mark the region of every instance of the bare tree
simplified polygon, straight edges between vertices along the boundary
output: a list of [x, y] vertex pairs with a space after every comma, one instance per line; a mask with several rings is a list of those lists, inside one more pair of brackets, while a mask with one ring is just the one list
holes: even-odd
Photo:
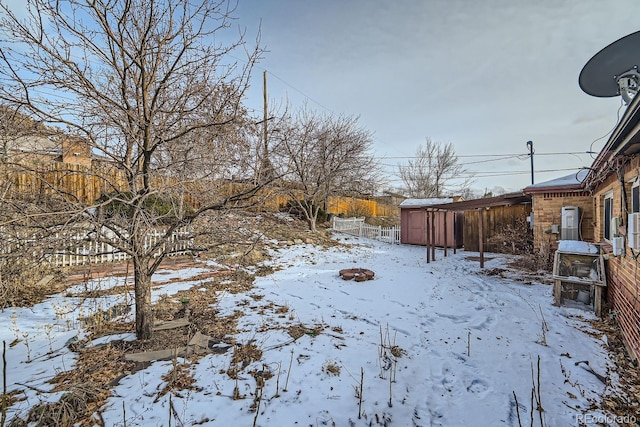
[[330, 195], [345, 194], [354, 195], [369, 192], [378, 178], [377, 174], [378, 168], [371, 153], [372, 136], [368, 131], [358, 126], [358, 118], [350, 116], [326, 116], [303, 107], [298, 113], [283, 120], [275, 137], [277, 161], [273, 163], [279, 167], [278, 174], [284, 177], [285, 182], [283, 186], [304, 216], [311, 231], [317, 232], [316, 226], [319, 213]]
[[[167, 243], [176, 230], [191, 224], [204, 212], [242, 206], [260, 186], [219, 186], [228, 175], [251, 174], [233, 159], [241, 149], [235, 143], [244, 124], [241, 102], [253, 65], [261, 53], [258, 43], [248, 47], [241, 32], [230, 31], [234, 3], [224, 0], [202, 0], [195, 2], [179, 0], [26, 0], [26, 18], [19, 17], [6, 5], [0, 3], [0, 29], [3, 41], [0, 45], [0, 100], [14, 106], [21, 106], [40, 122], [62, 126], [88, 144], [94, 157], [100, 159], [87, 171], [105, 184], [105, 193], [96, 203], [86, 204], [69, 194], [65, 195], [65, 223], [73, 222], [91, 230], [87, 237], [107, 243], [131, 256], [134, 269], [137, 338], [147, 340], [152, 334], [153, 317], [150, 288], [151, 276], [171, 248]], [[157, 243], [145, 244], [145, 236], [151, 232], [162, 234]], [[246, 56], [241, 66], [230, 54]], [[186, 210], [185, 198], [195, 199]]]
[[[20, 160], [24, 147], [30, 145], [35, 149], [42, 146], [49, 140], [45, 137], [53, 132], [13, 109], [0, 105], [0, 310], [8, 306], [19, 305], [28, 297], [28, 282], [32, 279], [37, 280], [41, 271], [40, 264], [41, 260], [29, 255], [36, 251], [43, 240], [20, 241], [19, 233], [28, 223], [30, 234], [36, 233], [38, 224], [37, 215], [27, 215], [34, 212], [33, 193], [28, 195], [19, 194], [14, 178], [21, 170]], [[14, 221], [19, 218], [21, 227]], [[25, 220], [31, 217], [31, 221]]]
[[460, 164], [452, 143], [443, 144], [427, 138], [424, 146], [418, 146], [414, 158], [408, 161], [407, 166], [399, 166], [401, 178], [408, 192], [410, 197], [420, 198], [441, 197], [455, 192], [460, 193], [470, 186], [472, 180], [468, 171]]

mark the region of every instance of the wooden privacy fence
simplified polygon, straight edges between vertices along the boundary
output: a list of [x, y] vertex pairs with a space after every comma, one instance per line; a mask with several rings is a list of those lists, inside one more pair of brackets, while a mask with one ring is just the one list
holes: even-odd
[[[92, 264], [126, 261], [131, 258], [127, 253], [116, 248], [105, 242], [99, 242], [91, 239], [87, 232], [77, 231], [68, 233], [53, 233], [43, 239], [33, 235], [27, 238], [15, 239], [1, 239], [0, 254], [10, 254], [19, 250], [31, 256], [35, 259], [40, 259], [57, 267], [67, 267]], [[156, 257], [166, 251], [169, 256], [184, 255], [190, 253], [193, 246], [193, 239], [191, 231], [186, 227], [176, 231], [163, 243], [159, 246], [152, 256]], [[152, 231], [145, 236], [144, 245], [145, 250], [151, 249], [164, 239], [164, 233], [160, 231]]]
[[365, 223], [365, 218], [361, 217], [345, 218], [333, 217], [332, 222], [332, 229], [337, 232], [352, 235], [361, 238], [369, 238], [393, 244], [400, 244], [400, 227], [385, 227], [369, 225]]
[[[126, 177], [123, 172], [107, 162], [93, 162], [91, 166], [64, 163], [52, 161], [46, 162], [29, 162], [25, 161], [4, 170], [2, 179], [9, 180], [14, 195], [27, 196], [59, 195], [87, 204], [92, 203], [104, 195], [128, 190]], [[223, 197], [250, 189], [250, 184], [226, 181], [201, 181], [182, 184], [174, 178], [156, 176], [153, 184], [169, 191], [179, 191], [192, 206], [198, 206], [201, 201], [197, 198], [214, 187]], [[372, 199], [338, 196], [328, 196], [326, 203], [327, 212], [352, 216], [398, 216], [397, 206]], [[256, 209], [265, 209], [276, 211], [287, 206], [293, 196], [276, 186], [262, 188], [256, 195]]]
[[91, 203], [103, 195], [126, 188], [126, 179], [123, 172], [109, 165], [104, 165], [97, 162], [90, 167], [82, 165], [70, 164], [58, 162], [38, 163], [15, 164], [11, 169], [6, 172], [6, 177], [12, 184], [13, 194], [37, 196], [59, 194], [83, 203]]
[[[508, 229], [519, 232], [519, 238], [524, 240], [529, 233], [531, 233], [525, 220], [530, 213], [532, 208], [530, 204], [518, 204], [509, 206], [494, 206], [489, 209], [483, 209], [483, 242], [484, 250], [490, 252], [503, 252], [504, 250], [497, 243], [493, 243], [492, 240], [502, 234]], [[480, 215], [478, 210], [468, 210], [464, 212], [464, 220], [463, 239], [465, 251], [471, 251], [475, 252], [480, 251], [479, 244], [479, 228], [478, 224]]]
[[352, 216], [369, 216], [376, 217], [383, 216], [387, 217], [392, 216], [397, 216], [399, 210], [397, 206], [384, 203], [382, 203], [374, 199], [365, 199], [352, 197], [334, 196], [330, 196], [327, 201], [327, 212], [335, 214], [342, 214]]

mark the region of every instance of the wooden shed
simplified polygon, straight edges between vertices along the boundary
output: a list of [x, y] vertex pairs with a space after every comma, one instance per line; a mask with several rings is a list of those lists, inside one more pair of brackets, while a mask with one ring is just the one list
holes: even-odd
[[503, 252], [498, 244], [493, 242], [494, 238], [508, 229], [518, 232], [525, 236], [531, 232], [526, 218], [531, 214], [531, 197], [522, 193], [515, 192], [498, 196], [441, 204], [432, 204], [427, 209], [456, 213], [456, 219], [461, 215], [463, 220], [457, 219], [456, 223], [462, 224], [462, 231], [457, 238], [462, 237], [462, 245], [466, 251], [480, 252], [480, 229], [479, 224], [480, 210], [482, 210], [483, 248], [487, 251]]
[[[454, 200], [450, 198], [432, 198], [430, 199], [407, 199], [400, 204], [401, 218], [401, 243], [405, 244], [426, 245], [427, 226], [427, 212], [432, 205], [449, 204]], [[463, 243], [463, 236], [462, 232], [463, 228], [464, 214], [461, 212], [439, 210], [435, 212], [435, 216], [434, 220], [435, 230], [434, 236], [435, 242], [435, 246], [442, 247], [446, 246], [460, 248]], [[446, 230], [446, 242], [445, 239], [445, 228]]]

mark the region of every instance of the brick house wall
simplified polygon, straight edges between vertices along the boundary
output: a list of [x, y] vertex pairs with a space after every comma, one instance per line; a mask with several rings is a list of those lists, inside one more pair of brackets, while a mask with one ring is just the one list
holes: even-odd
[[91, 149], [85, 140], [68, 138], [63, 140], [61, 146], [61, 162], [69, 164], [75, 164], [89, 167], [91, 164]]
[[607, 282], [606, 297], [610, 313], [616, 320], [619, 325], [629, 351], [633, 357], [640, 360], [640, 261], [639, 252], [630, 249], [625, 238], [625, 251], [623, 256], [612, 256], [610, 243], [604, 239], [604, 200], [607, 195], [613, 194], [613, 216], [622, 218], [624, 225], [619, 229], [620, 235], [626, 235], [627, 215], [631, 208], [631, 189], [634, 179], [640, 175], [640, 157], [636, 156], [626, 167], [624, 171], [624, 190], [626, 194], [626, 208], [624, 203], [623, 186], [614, 174], [609, 175], [595, 190], [593, 195], [596, 208], [594, 233], [595, 241], [601, 243], [602, 250], [609, 253], [606, 263]]
[[581, 240], [594, 242], [594, 199], [588, 192], [582, 191], [577, 192], [573, 191], [567, 192], [543, 192], [532, 194], [532, 198], [534, 218], [534, 250], [539, 251], [543, 249], [553, 251], [557, 250], [558, 242], [561, 238], [560, 233], [551, 233], [552, 225], [557, 225], [559, 230], [561, 227], [561, 213], [563, 207], [572, 206], [578, 206], [581, 210], [580, 232]]

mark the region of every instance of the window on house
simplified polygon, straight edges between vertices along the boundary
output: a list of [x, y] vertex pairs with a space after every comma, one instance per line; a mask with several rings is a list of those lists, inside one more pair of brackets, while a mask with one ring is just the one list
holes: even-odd
[[613, 217], [613, 194], [607, 194], [604, 199], [603, 218], [604, 222], [603, 226], [604, 234], [604, 240], [610, 240], [612, 236], [611, 224], [611, 220]]
[[640, 212], [640, 181], [639, 183], [637, 179], [636, 180], [632, 186], [631, 191], [631, 213], [636, 213]]

